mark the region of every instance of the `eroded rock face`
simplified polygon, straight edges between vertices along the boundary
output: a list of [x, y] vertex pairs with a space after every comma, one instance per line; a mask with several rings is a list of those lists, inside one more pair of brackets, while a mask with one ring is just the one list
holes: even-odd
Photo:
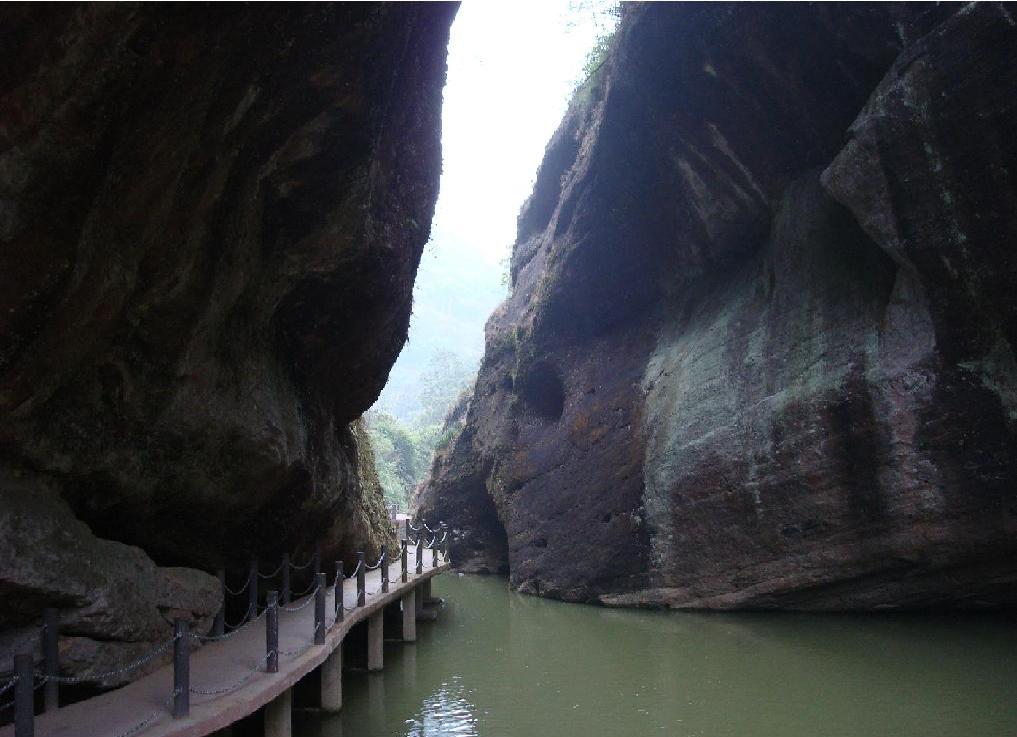
[[578, 98], [549, 146], [532, 197], [522, 212], [513, 257], [513, 294], [488, 323], [488, 346], [467, 420], [422, 497], [424, 514], [465, 521], [452, 554], [466, 565], [486, 569], [493, 555], [521, 590], [569, 599], [670, 607], [843, 609], [1013, 605], [1017, 564], [1017, 439], [1014, 276], [1014, 109], [1016, 29], [1005, 8], [985, 6], [736, 6], [647, 6], [627, 10], [610, 61]]
[[[0, 630], [31, 625], [47, 602], [66, 608], [68, 635], [133, 642], [164, 637], [168, 607], [208, 616], [210, 578], [194, 570], [241, 563], [251, 555], [274, 562], [284, 550], [304, 555], [321, 543], [326, 561], [391, 537], [362, 431], [353, 422], [374, 401], [406, 336], [415, 271], [429, 230], [440, 172], [440, 108], [447, 40], [454, 4], [339, 4], [276, 6], [28, 5], [3, 10], [0, 109], [0, 470], [18, 482], [2, 493], [35, 506], [0, 506], [0, 526], [12, 557], [0, 556]], [[54, 553], [48, 540], [64, 533], [81, 554], [74, 575], [48, 579]]]
[[[7, 621], [33, 623], [38, 620], [43, 607], [58, 607], [62, 638], [60, 652], [63, 673], [76, 676], [114, 671], [125, 663], [146, 655], [170, 636], [175, 618], [190, 620], [198, 632], [206, 632], [220, 606], [221, 594], [218, 578], [193, 568], [157, 567], [141, 548], [97, 538], [85, 524], [76, 518], [54, 484], [44, 485], [33, 479], [5, 476], [0, 491], [0, 560], [4, 561], [0, 585]], [[35, 651], [39, 657], [39, 628], [30, 624], [0, 633], [0, 648], [8, 658], [15, 652]], [[173, 653], [168, 647], [161, 658], [155, 658], [144, 668], [113, 678], [96, 679], [99, 686], [117, 686], [164, 663]]]

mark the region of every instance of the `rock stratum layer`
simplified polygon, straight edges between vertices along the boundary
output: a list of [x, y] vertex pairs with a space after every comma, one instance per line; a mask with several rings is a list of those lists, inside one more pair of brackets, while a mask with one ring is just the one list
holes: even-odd
[[510, 570], [512, 585], [523, 591], [571, 600], [681, 608], [873, 609], [887, 607], [985, 607], [1017, 604], [1017, 214], [1017, 28], [1008, 8], [998, 5], [649, 5], [626, 8], [608, 60], [579, 93], [547, 149], [532, 196], [521, 212], [512, 261], [512, 294], [488, 322], [486, 352], [465, 421], [435, 466], [421, 500], [423, 515], [456, 521], [453, 559], [468, 570]]
[[284, 551], [307, 556], [317, 543], [328, 561], [365, 545], [371, 550], [392, 535], [358, 416], [374, 402], [406, 337], [415, 271], [429, 231], [440, 173], [440, 106], [452, 5], [365, 4], [160, 6], [123, 4], [5, 6], [0, 32], [5, 53], [0, 69], [0, 558], [0, 648], [6, 653], [34, 634], [43, 605], [61, 608], [63, 664], [71, 673], [100, 671], [132, 658], [168, 636], [174, 615], [205, 621], [219, 608], [219, 583], [206, 572], [257, 556], [271, 569]]

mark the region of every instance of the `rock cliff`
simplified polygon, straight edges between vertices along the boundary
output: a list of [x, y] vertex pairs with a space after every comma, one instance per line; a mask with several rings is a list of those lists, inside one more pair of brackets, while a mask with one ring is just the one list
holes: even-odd
[[512, 256], [512, 296], [489, 318], [485, 355], [467, 416], [421, 497], [422, 513], [456, 522], [453, 559], [468, 570], [509, 570], [516, 589], [548, 596], [618, 605], [714, 608], [871, 609], [886, 607], [979, 607], [1017, 604], [1017, 295], [1017, 182], [1015, 22], [1005, 5], [656, 5], [627, 6], [609, 59], [580, 91], [548, 148], [531, 197], [521, 212]]
[[219, 606], [218, 582], [206, 572], [256, 556], [274, 565], [284, 551], [306, 555], [319, 544], [328, 560], [365, 545], [371, 550], [391, 536], [364, 433], [355, 422], [377, 396], [406, 337], [414, 275], [429, 229], [440, 174], [440, 106], [453, 4], [152, 5], [126, 4], [10, 5], [0, 12], [0, 315], [0, 666], [34, 631], [44, 605], [61, 608], [63, 663], [72, 673], [120, 664], [167, 637], [172, 618], [182, 613], [205, 624]]

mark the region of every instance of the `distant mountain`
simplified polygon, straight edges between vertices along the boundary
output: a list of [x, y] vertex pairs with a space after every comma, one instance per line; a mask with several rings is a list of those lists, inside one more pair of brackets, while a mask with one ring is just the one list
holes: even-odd
[[444, 232], [436, 225], [420, 265], [414, 292], [414, 303], [408, 340], [390, 374], [389, 380], [374, 409], [391, 413], [405, 422], [410, 422], [424, 409], [420, 402], [421, 377], [435, 356], [444, 352], [454, 353], [472, 373], [477, 368], [484, 349], [484, 325], [489, 314], [506, 296], [506, 288], [502, 282], [502, 268], [477, 248]]

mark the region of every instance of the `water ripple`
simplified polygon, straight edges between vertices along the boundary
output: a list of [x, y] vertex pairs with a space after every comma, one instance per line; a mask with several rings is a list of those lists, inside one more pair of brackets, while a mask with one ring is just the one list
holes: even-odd
[[473, 705], [466, 699], [461, 684], [454, 678], [452, 684], [443, 683], [435, 692], [425, 698], [421, 706], [419, 718], [407, 720], [406, 737], [479, 737], [479, 733]]

